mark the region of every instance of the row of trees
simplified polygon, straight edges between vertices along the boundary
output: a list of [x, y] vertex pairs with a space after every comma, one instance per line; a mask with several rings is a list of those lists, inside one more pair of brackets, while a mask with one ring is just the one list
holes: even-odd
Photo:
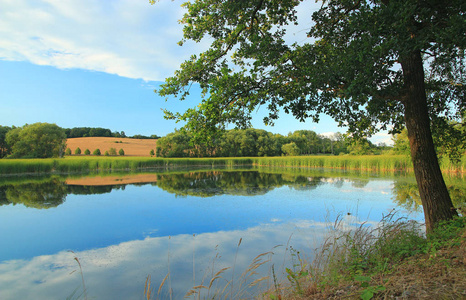
[[[119, 132], [117, 131], [113, 132], [109, 129], [97, 127], [75, 127], [73, 128], [68, 128], [64, 129], [66, 134], [67, 138], [90, 137], [110, 137], [125, 138], [127, 137], [124, 131]], [[146, 136], [138, 134], [128, 138], [141, 139], [157, 139], [160, 137], [156, 135]]]
[[162, 157], [203, 157], [207, 156], [228, 157], [263, 156], [298, 155], [325, 154], [353, 154], [357, 155], [368, 154], [375, 154], [387, 148], [383, 145], [376, 146], [366, 139], [357, 140], [352, 139], [341, 133], [336, 133], [331, 136], [323, 136], [309, 130], [299, 130], [284, 136], [280, 134], [275, 134], [259, 129], [250, 128], [245, 130], [235, 129], [226, 131], [217, 139], [208, 145], [204, 144], [197, 144], [192, 134], [186, 131], [176, 131], [167, 135], [157, 141], [157, 156]]
[[[104, 155], [107, 156], [116, 156], [117, 154], [117, 152], [115, 148], [110, 148], [109, 150], [105, 151]], [[98, 156], [102, 154], [100, 148], [99, 150], [98, 148], [94, 150], [92, 154]], [[74, 154], [77, 155], [81, 155], [82, 153], [82, 151], [79, 147], [75, 149]], [[65, 152], [65, 155], [72, 155], [72, 150], [69, 148], [67, 148]], [[125, 155], [125, 153], [123, 149], [121, 149], [118, 151], [118, 155], [123, 156]], [[89, 149], [85, 149], [84, 154], [85, 155], [90, 155], [91, 153]]]

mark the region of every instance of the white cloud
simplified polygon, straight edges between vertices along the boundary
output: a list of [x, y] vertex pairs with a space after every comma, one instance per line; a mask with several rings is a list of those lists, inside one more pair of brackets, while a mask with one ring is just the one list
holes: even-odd
[[61, 68], [79, 68], [110, 73], [131, 78], [141, 78], [147, 80], [161, 80], [171, 75], [181, 62], [188, 58], [191, 53], [197, 51], [202, 45], [198, 44], [180, 48], [176, 43], [182, 38], [182, 27], [178, 22], [184, 12], [180, 7], [180, 3], [169, 1], [161, 1], [152, 6], [146, 1], [117, 0], [113, 1], [85, 0], [81, 1], [63, 0], [0, 0], [0, 59], [26, 61], [40, 65], [49, 65]]
[[369, 139], [375, 144], [384, 143], [389, 146], [393, 146], [393, 144], [392, 135], [390, 134], [386, 131], [382, 131], [375, 134]]

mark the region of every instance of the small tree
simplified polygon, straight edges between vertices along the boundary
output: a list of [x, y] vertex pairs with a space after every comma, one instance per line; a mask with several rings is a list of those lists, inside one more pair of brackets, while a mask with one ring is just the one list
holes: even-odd
[[155, 154], [154, 149], [151, 149], [150, 152], [150, 156], [154, 156]]
[[109, 156], [109, 152], [107, 151], [105, 151], [104, 155], [107, 156]]
[[100, 149], [96, 149], [93, 151], [93, 155], [100, 156], [101, 154], [101, 153]]
[[81, 154], [81, 150], [78, 146], [75, 150], [75, 155], [80, 155]]
[[108, 150], [109, 155], [114, 156], [118, 155], [117, 154], [116, 149], [114, 148], [110, 148], [109, 152]]
[[87, 148], [84, 152], [85, 155], [90, 155], [90, 150], [88, 149]]
[[69, 148], [68, 147], [65, 151], [65, 155], [71, 155], [72, 153], [71, 149]]
[[125, 154], [124, 150], [122, 149], [119, 150], [119, 155], [122, 156], [126, 155]]

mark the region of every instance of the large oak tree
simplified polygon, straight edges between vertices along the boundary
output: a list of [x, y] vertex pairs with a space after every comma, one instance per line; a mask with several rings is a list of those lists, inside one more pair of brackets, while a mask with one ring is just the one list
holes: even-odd
[[192, 83], [198, 83], [205, 93], [201, 105], [182, 113], [166, 112], [167, 117], [188, 121], [186, 127], [194, 132], [196, 138], [207, 141], [215, 137], [215, 132], [230, 123], [242, 128], [249, 125], [252, 112], [260, 106], [268, 107], [269, 115], [263, 121], [272, 125], [281, 109], [301, 120], [312, 118], [317, 121], [321, 113], [329, 115], [356, 135], [368, 136], [379, 130], [398, 132], [403, 126], [407, 127], [415, 173], [424, 209], [427, 228], [431, 230], [438, 221], [451, 218], [456, 214], [442, 176], [432, 140], [432, 131], [461, 116], [466, 109], [465, 90], [466, 2], [459, 0], [440, 1], [432, 0], [327, 0], [314, 12], [309, 11], [309, 19], [303, 21], [309, 25], [307, 39], [290, 42], [286, 31], [300, 25], [297, 11], [303, 1], [253, 0], [197, 0], [184, 4], [187, 11], [181, 21], [184, 25], [184, 39], [180, 44], [190, 40], [198, 42], [204, 39], [212, 42], [207, 50], [183, 63], [173, 77], [167, 78], [158, 93], [163, 96], [173, 95], [185, 99]]

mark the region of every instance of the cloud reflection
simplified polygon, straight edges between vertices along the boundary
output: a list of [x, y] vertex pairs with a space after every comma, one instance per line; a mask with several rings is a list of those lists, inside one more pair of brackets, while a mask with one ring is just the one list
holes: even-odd
[[[222, 268], [235, 266], [235, 275], [242, 273], [258, 254], [273, 250], [272, 262], [261, 267], [260, 276], [267, 276], [273, 263], [276, 272], [283, 269], [284, 264], [291, 258], [288, 245], [310, 255], [307, 259], [312, 260], [312, 250], [320, 245], [330, 224], [303, 220], [292, 223], [271, 223], [249, 228], [245, 230], [223, 231], [195, 235], [183, 234], [170, 237], [148, 237], [143, 240], [135, 240], [107, 247], [77, 252], [62, 251], [53, 255], [38, 256], [28, 260], [10, 260], [0, 264], [0, 289], [2, 293], [2, 299], [65, 299], [77, 289], [76, 296], [82, 293], [81, 274], [75, 256], [80, 260], [88, 296], [97, 299], [142, 299], [146, 277], [150, 274], [156, 291], [164, 278], [170, 271], [170, 280], [164, 285], [163, 293], [168, 294], [168, 288], [172, 287], [174, 299], [182, 298], [191, 287], [202, 283], [207, 284], [212, 274]], [[229, 273], [224, 274], [225, 280], [231, 280], [231, 268]], [[239, 239], [242, 239], [241, 246], [237, 247]]]

